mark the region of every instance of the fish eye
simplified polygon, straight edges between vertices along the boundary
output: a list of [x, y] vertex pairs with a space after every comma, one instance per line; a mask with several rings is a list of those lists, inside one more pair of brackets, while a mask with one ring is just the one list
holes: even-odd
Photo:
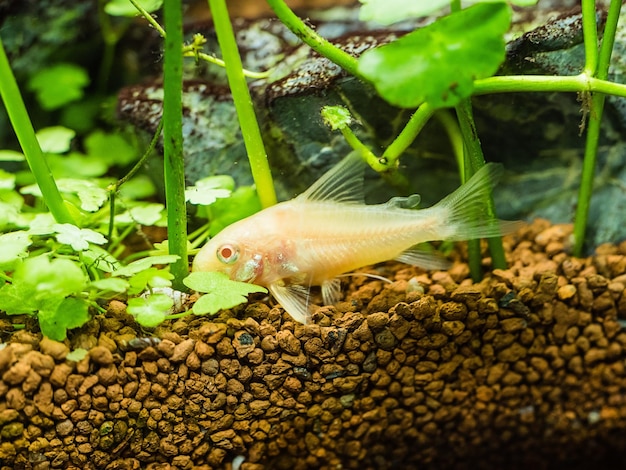
[[219, 247], [217, 251], [217, 258], [222, 262], [226, 264], [231, 264], [237, 261], [239, 255], [239, 251], [237, 247], [230, 244], [226, 244]]

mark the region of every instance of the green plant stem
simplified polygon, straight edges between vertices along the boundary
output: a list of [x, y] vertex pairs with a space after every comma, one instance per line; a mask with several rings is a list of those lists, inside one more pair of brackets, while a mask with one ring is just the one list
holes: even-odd
[[585, 62], [584, 73], [591, 77], [595, 75], [598, 63], [598, 38], [596, 17], [595, 0], [582, 0], [581, 3], [582, 17], [583, 33], [585, 53]]
[[[474, 121], [471, 101], [468, 99], [462, 101], [456, 108], [457, 115], [466, 151], [465, 165], [462, 178], [465, 183], [473, 174], [485, 165], [484, 157]], [[480, 248], [480, 240], [469, 240], [468, 244], [469, 262], [471, 275], [476, 283], [482, 278], [482, 270]], [[495, 269], [506, 269], [507, 266], [501, 237], [492, 237], [487, 239], [492, 259], [492, 267]], [[493, 198], [490, 193], [487, 202], [488, 217], [493, 220], [495, 217], [495, 210]]]
[[348, 125], [340, 127], [340, 131], [347, 142], [353, 149], [359, 152], [364, 160], [377, 172], [384, 172], [390, 168], [378, 157], [364, 144], [363, 144], [353, 132]]
[[170, 269], [174, 277], [173, 287], [179, 290], [187, 290], [182, 281], [188, 274], [187, 234], [187, 223], [185, 197], [184, 193], [185, 185], [183, 151], [182, 120], [182, 68], [183, 64], [182, 49], [183, 38], [182, 27], [182, 9], [181, 0], [166, 0], [164, 4], [164, 13], [165, 27], [169, 34], [165, 37], [164, 66], [163, 79], [164, 83], [163, 116], [164, 168], [165, 191], [168, 225], [168, 245], [170, 254], [178, 255], [179, 259], [171, 265]]
[[434, 118], [440, 122], [447, 134], [459, 169], [460, 169], [461, 174], [464, 174], [464, 146], [463, 137], [458, 122], [448, 110], [443, 109], [436, 111]]
[[[599, 93], [593, 93], [590, 102], [585, 151], [581, 180], [574, 224], [574, 240], [573, 255], [578, 256], [582, 255], [584, 240], [593, 188], [602, 117], [606, 95]], [[610, 4], [606, 22], [596, 70], [597, 78], [601, 80], [607, 79], [617, 26], [621, 8], [621, 0], [612, 0]]]
[[474, 81], [474, 90], [473, 95], [480, 95], [498, 93], [521, 92], [600, 92], [617, 96], [626, 97], [626, 85], [612, 82], [589, 76], [584, 73], [574, 76], [553, 76], [533, 75], [511, 76], [496, 76]]
[[270, 169], [261, 134], [246, 80], [243, 71], [241, 60], [227, 9], [225, 0], [209, 0], [209, 4], [213, 18], [219, 45], [225, 62], [227, 75], [248, 156], [253, 177], [262, 207], [268, 207], [276, 203], [276, 196]]
[[43, 200], [58, 223], [65, 223], [76, 224], [64, 202], [58, 190], [56, 183], [45, 159], [39, 143], [36, 138], [35, 132], [27, 111], [4, 49], [3, 43], [0, 37], [0, 93], [12, 126], [34, 177], [41, 191]]
[[425, 125], [432, 116], [435, 111], [428, 103], [422, 103], [413, 114], [406, 125], [400, 133], [394, 140], [385, 150], [382, 157], [386, 160], [389, 167], [395, 167], [400, 156], [412, 143]]
[[307, 26], [286, 4], [283, 0], [266, 0], [282, 23], [286, 26], [300, 39], [314, 50], [341, 67], [352, 75], [359, 78], [364, 81], [368, 82], [358, 71], [358, 63], [357, 59], [331, 43]]

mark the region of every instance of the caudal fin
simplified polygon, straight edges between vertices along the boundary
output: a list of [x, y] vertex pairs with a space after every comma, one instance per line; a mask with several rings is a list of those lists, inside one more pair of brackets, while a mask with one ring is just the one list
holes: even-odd
[[489, 216], [488, 203], [493, 185], [498, 181], [503, 171], [501, 165], [489, 163], [476, 172], [468, 181], [432, 208], [441, 211], [442, 225], [446, 227], [446, 240], [458, 241], [479, 238], [489, 238], [513, 232], [525, 224], [521, 221], [505, 221], [493, 219]]

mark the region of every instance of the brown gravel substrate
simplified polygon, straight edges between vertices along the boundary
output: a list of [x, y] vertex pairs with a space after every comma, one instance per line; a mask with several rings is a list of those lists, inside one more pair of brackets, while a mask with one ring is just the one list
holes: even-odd
[[[450, 271], [429, 273], [395, 263], [379, 266], [378, 272], [395, 280], [392, 285], [359, 277], [351, 278], [347, 300], [334, 307], [323, 307], [314, 316], [314, 325], [295, 324], [282, 310], [259, 301], [214, 319], [190, 317], [155, 331], [160, 340], [143, 340], [121, 303], [111, 303], [109, 315], [93, 321], [64, 344], [41, 339], [39, 334], [20, 331], [7, 335], [6, 320], [0, 320], [7, 344], [0, 352], [0, 469], [80, 468], [85, 469], [308, 469], [593, 468], [626, 458], [626, 335], [618, 317], [626, 315], [626, 244], [600, 247], [594, 257], [576, 260], [565, 253], [571, 228], [538, 221], [505, 240], [512, 269], [488, 273], [484, 281], [476, 285], [467, 279], [468, 267], [458, 260]], [[66, 360], [66, 354], [79, 346], [90, 350], [88, 356], [78, 362]]]

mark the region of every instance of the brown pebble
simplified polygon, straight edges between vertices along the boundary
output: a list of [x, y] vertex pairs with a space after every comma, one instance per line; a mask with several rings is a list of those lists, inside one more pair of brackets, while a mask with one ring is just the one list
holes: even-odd
[[44, 354], [46, 354], [52, 357], [56, 360], [63, 360], [70, 351], [70, 349], [63, 343], [44, 337], [40, 343], [40, 351]]
[[176, 345], [174, 348], [173, 353], [169, 360], [173, 362], [181, 362], [186, 360], [188, 355], [192, 352], [194, 348], [195, 340], [191, 338], [189, 338]]
[[107, 366], [108, 365], [113, 364], [113, 355], [110, 349], [104, 346], [97, 346], [88, 351], [92, 361], [98, 364]]

